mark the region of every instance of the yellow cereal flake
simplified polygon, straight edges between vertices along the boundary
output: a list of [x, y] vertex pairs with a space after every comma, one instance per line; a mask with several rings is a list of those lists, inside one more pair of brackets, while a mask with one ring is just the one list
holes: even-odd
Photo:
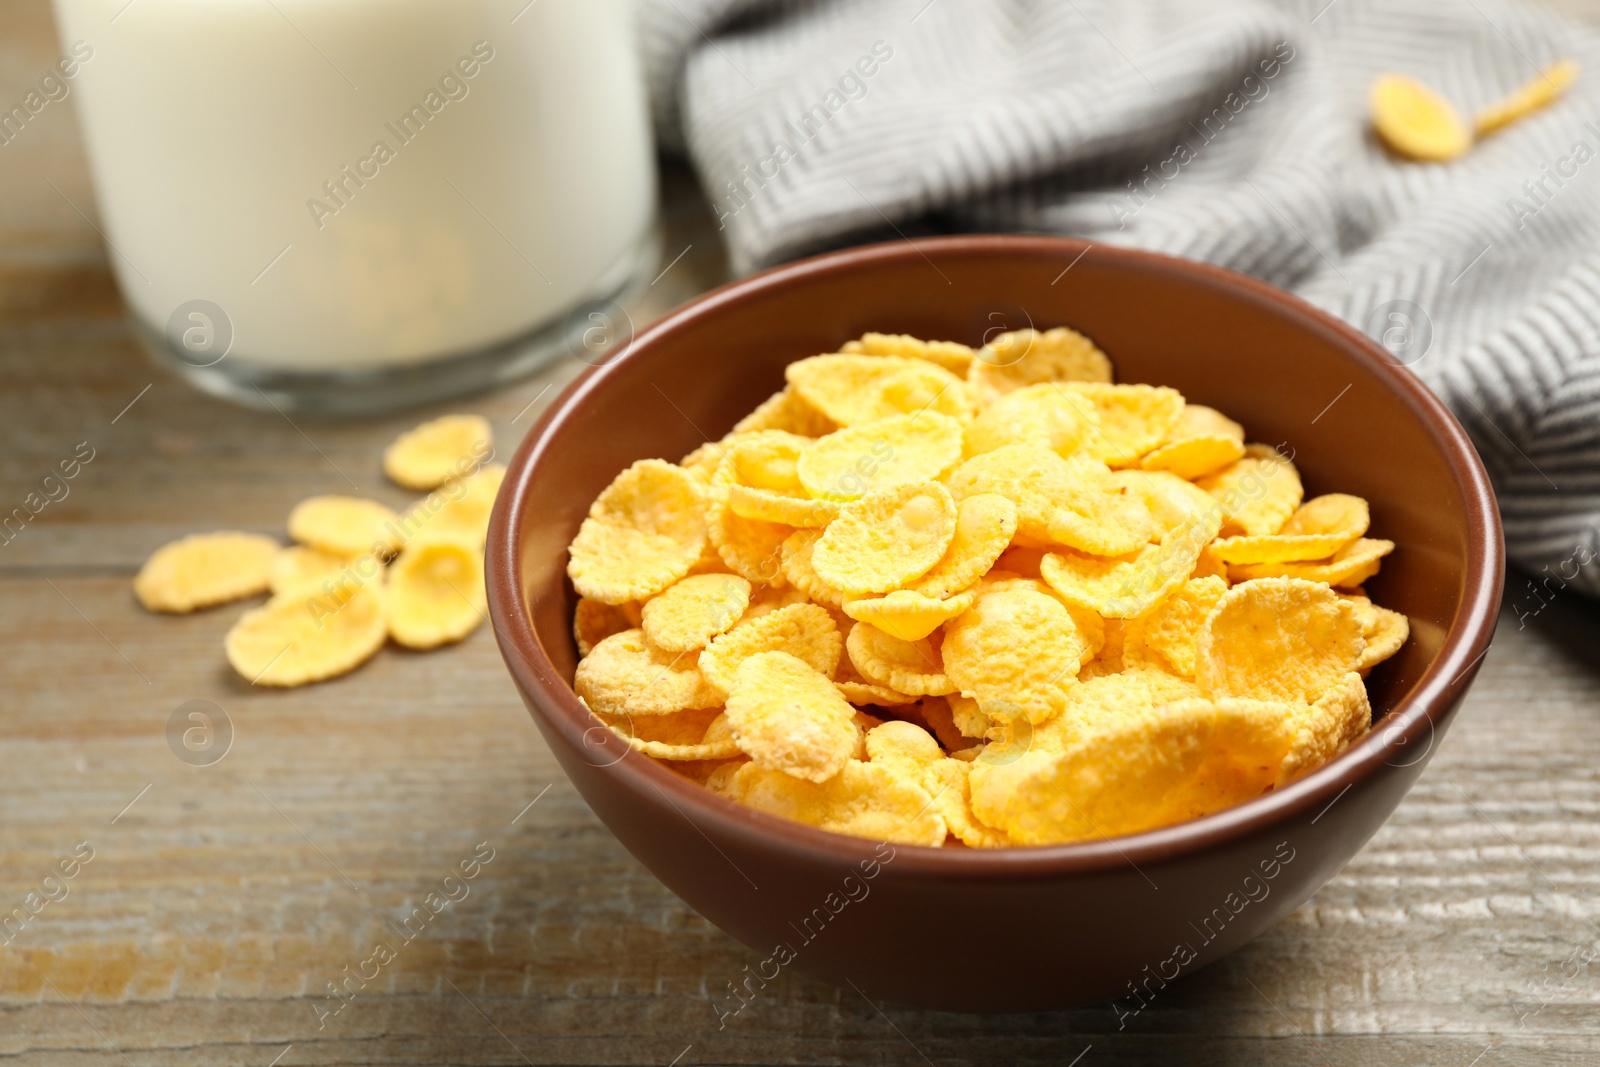
[[1115, 482], [1108, 468], [1102, 462], [1083, 456], [1073, 456], [1063, 461], [1067, 469], [1069, 491], [1057, 497], [1048, 525], [1050, 543], [1063, 545], [1095, 555], [1112, 556], [1135, 551], [1150, 541], [1156, 533], [1154, 521], [1141, 493], [1131, 491]]
[[422, 424], [396, 438], [384, 452], [382, 462], [385, 474], [402, 487], [419, 491], [427, 491], [437, 488], [453, 475], [459, 476], [481, 464], [486, 457], [493, 454], [492, 430], [488, 421], [481, 416], [457, 414], [443, 416]]
[[1513, 93], [1479, 110], [1474, 117], [1475, 134], [1481, 138], [1539, 110], [1560, 98], [1576, 80], [1581, 68], [1575, 59], [1564, 58], [1545, 68]]
[[676, 763], [725, 760], [740, 754], [728, 717], [719, 708], [684, 711], [663, 715], [602, 719], [635, 750], [653, 758]]
[[[1061, 714], [1033, 729], [1021, 751], [1065, 752], [1079, 740], [1109, 728], [1119, 720], [1177, 700], [1200, 697], [1199, 690], [1193, 683], [1159, 670], [1135, 664], [1118, 672], [1085, 679], [1070, 691]], [[1007, 759], [1014, 759], [1019, 752], [1006, 752]], [[986, 751], [985, 762], [995, 762]]]
[[868, 731], [865, 738], [866, 751], [870, 761], [889, 770], [899, 776], [914, 781], [919, 781], [924, 770], [933, 763], [944, 759], [945, 755], [938, 742], [924, 729], [916, 724], [900, 720], [883, 722]]
[[1381, 539], [1358, 538], [1325, 561], [1251, 564], [1228, 566], [1230, 581], [1241, 582], [1259, 578], [1276, 577], [1297, 578], [1352, 589], [1379, 572], [1382, 558], [1394, 551], [1394, 542]]
[[786, 378], [795, 393], [838, 426], [847, 427], [898, 414], [912, 414], [926, 409], [962, 420], [970, 418], [972, 406], [965, 382], [928, 361], [889, 356], [843, 354], [818, 356], [792, 363], [786, 368]]
[[973, 764], [957, 759], [946, 758], [934, 762], [924, 769], [920, 780], [924, 789], [933, 798], [934, 806], [944, 819], [949, 831], [970, 848], [1003, 848], [1015, 844], [1005, 832], [984, 825], [972, 810], [969, 777]]
[[1020, 388], [1000, 396], [982, 410], [967, 428], [965, 445], [968, 455], [976, 455], [1014, 444], [1028, 444], [1049, 449], [1065, 457], [1090, 448], [1092, 440], [1099, 435], [1099, 416], [1093, 404], [1085, 397], [1050, 382]]
[[1159, 544], [1147, 545], [1136, 553], [1107, 559], [1072, 552], [1047, 554], [1040, 563], [1042, 578], [1068, 603], [1110, 619], [1131, 619], [1148, 613], [1184, 583], [1194, 571], [1201, 552], [1216, 532], [1217, 516], [1198, 513], [1190, 516], [1178, 527], [1168, 532]]
[[823, 606], [797, 602], [742, 623], [712, 639], [700, 658], [700, 666], [708, 684], [725, 694], [732, 691], [740, 665], [752, 656], [769, 651], [781, 651], [800, 659], [827, 680], [833, 677], [843, 650], [843, 640], [832, 617]]
[[944, 555], [935, 566], [914, 583], [911, 588], [926, 597], [942, 599], [969, 588], [994, 566], [1009, 544], [1017, 529], [1017, 507], [1003, 495], [978, 493], [964, 497], [958, 504], [954, 534]]
[[703, 485], [709, 485], [719, 466], [725, 451], [725, 445], [721, 442], [708, 442], [703, 443], [682, 458], [678, 465], [689, 471]]
[[1244, 452], [1243, 444], [1229, 435], [1207, 434], [1186, 437], [1160, 445], [1142, 457], [1140, 465], [1144, 470], [1169, 472], [1185, 479], [1195, 479], [1217, 471], [1232, 464], [1242, 457]]
[[745, 578], [729, 574], [703, 574], [686, 577], [645, 603], [642, 612], [642, 628], [647, 639], [658, 648], [674, 653], [696, 650], [738, 623], [750, 604], [751, 586]]
[[924, 789], [875, 764], [851, 761], [835, 776], [819, 784], [748, 763], [733, 774], [728, 794], [730, 799], [766, 813], [834, 832], [876, 841], [939, 847], [948, 835], [947, 826]]
[[739, 664], [728, 698], [726, 714], [739, 750], [750, 756], [756, 766], [821, 783], [837, 775], [858, 749], [858, 735], [853, 707], [838, 693], [829, 679], [804, 661], [780, 650], [754, 653]]
[[388, 570], [386, 611], [390, 637], [399, 644], [414, 649], [428, 649], [463, 639], [483, 621], [487, 613], [483, 559], [476, 548], [450, 541], [420, 540], [405, 547]]
[[1146, 663], [1184, 678], [1193, 679], [1196, 672], [1196, 643], [1204, 621], [1229, 589], [1228, 583], [1220, 577], [1206, 577], [1188, 580], [1150, 613], [1127, 622], [1124, 632], [1124, 663]]
[[1189, 820], [1242, 803], [1270, 789], [1295, 734], [1280, 705], [1251, 701], [1190, 699], [1120, 715], [1058, 753], [1034, 749], [1012, 763], [975, 763], [970, 774], [973, 812], [984, 822], [1004, 830], [1019, 844], [1040, 845], [1099, 839], [1145, 831]]
[[781, 565], [783, 577], [787, 579], [788, 583], [815, 602], [833, 609], [842, 609], [844, 595], [818, 577], [812, 564], [812, 555], [817, 541], [823, 532], [815, 529], [796, 529], [783, 542], [781, 548]]
[[956, 688], [945, 673], [938, 648], [929, 639], [907, 642], [887, 634], [868, 624], [858, 623], [850, 630], [846, 640], [846, 650], [855, 669], [869, 682], [912, 696], [939, 695], [955, 692]]
[[812, 440], [782, 431], [771, 430], [744, 434], [729, 440], [712, 482], [711, 497], [718, 498], [725, 494], [730, 509], [741, 518], [794, 526], [824, 526], [837, 516], [839, 508], [836, 502], [813, 499], [801, 484], [796, 474], [796, 461]]
[[947, 696], [946, 701], [951, 713], [952, 724], [963, 737], [976, 740], [984, 739], [993, 722], [976, 699], [956, 693]]
[[963, 695], [977, 699], [987, 715], [1009, 718], [1025, 717], [1034, 725], [1060, 713], [1069, 690], [1075, 685], [1083, 660], [1084, 643], [1069, 612], [1055, 597], [1027, 588], [1003, 588], [985, 592], [971, 609], [948, 627], [941, 649], [945, 673]]
[[1197, 641], [1196, 682], [1208, 697], [1232, 697], [1293, 703], [1312, 703], [1358, 665], [1364, 649], [1360, 613], [1355, 605], [1340, 598], [1327, 585], [1293, 578], [1268, 578], [1245, 582], [1230, 589], [1207, 616]]
[[906, 415], [897, 415], [842, 429], [810, 444], [800, 455], [797, 467], [799, 482], [811, 497], [829, 501], [852, 501], [871, 491], [943, 477], [960, 460], [963, 447], [962, 425], [952, 418], [929, 411]]
[[367, 554], [387, 556], [400, 548], [405, 539], [400, 518], [393, 510], [376, 501], [348, 496], [326, 495], [307, 498], [292, 508], [287, 521], [289, 534], [295, 541], [334, 555], [350, 558]]
[[1074, 480], [1082, 477], [1093, 478], [1092, 461], [1067, 460], [1048, 449], [1035, 445], [1009, 445], [967, 459], [949, 475], [946, 482], [957, 502], [979, 494], [997, 494], [1011, 500], [1017, 512], [1017, 537], [1035, 546], [1052, 544], [1052, 524], [1056, 523], [1066, 501], [1081, 502], [1081, 510], [1092, 511], [1096, 496], [1104, 496], [1108, 491], [1103, 483], [1093, 482], [1085, 487]]
[[1182, 395], [1172, 388], [1144, 385], [1116, 385], [1105, 382], [1075, 382], [1062, 386], [1067, 391], [1081, 396], [1092, 404], [1098, 416], [1098, 433], [1091, 435], [1086, 444], [1087, 453], [1114, 467], [1138, 467], [1140, 458], [1167, 440], [1179, 422], [1185, 405]]
[[[915, 703], [919, 697], [899, 692], [884, 685], [868, 681], [855, 667], [847, 653], [841, 657], [833, 679], [835, 686], [844, 698], [853, 705], [875, 705], [890, 707]], [[849, 644], [849, 634], [857, 624], [847, 618], [848, 625], [843, 628], [846, 650]]]
[[580, 657], [587, 656], [594, 647], [606, 638], [640, 625], [638, 619], [630, 618], [629, 613], [621, 606], [607, 604], [581, 596], [575, 608], [573, 630], [575, 641]]
[[893, 356], [926, 360], [957, 376], [965, 376], [974, 356], [974, 351], [966, 345], [949, 341], [927, 341], [905, 334], [896, 335], [868, 332], [859, 339], [847, 342], [841, 348], [841, 352], [848, 354], [863, 354], [871, 356]]
[[1225, 468], [1196, 482], [1222, 505], [1226, 518], [1222, 533], [1257, 536], [1277, 534], [1303, 501], [1303, 488], [1298, 472], [1290, 460], [1267, 446], [1249, 445], [1244, 457]]
[[699, 559], [707, 535], [702, 488], [688, 471], [660, 460], [640, 460], [621, 473], [595, 501], [570, 548], [568, 574], [580, 595], [612, 604], [649, 598], [682, 578]]
[[1372, 125], [1379, 138], [1398, 155], [1418, 161], [1441, 162], [1451, 160], [1465, 153], [1473, 144], [1473, 134], [1455, 107], [1429, 87], [1414, 79], [1400, 74], [1384, 74], [1373, 82], [1369, 95]]
[[958, 508], [945, 486], [936, 482], [921, 482], [875, 491], [845, 506], [838, 519], [829, 525], [814, 547], [811, 563], [820, 580], [848, 595], [857, 597], [890, 591], [925, 575], [942, 559], [954, 536]]
[[1344, 675], [1312, 705], [1290, 709], [1298, 729], [1290, 749], [1281, 763], [1278, 784], [1285, 784], [1321, 767], [1366, 733], [1371, 725], [1371, 706], [1360, 674], [1352, 672]]
[[146, 610], [168, 613], [185, 613], [266, 592], [271, 587], [271, 577], [281, 548], [275, 539], [257, 534], [231, 532], [191, 535], [162, 546], [145, 562], [134, 580], [134, 592]]
[[1404, 614], [1374, 605], [1369, 604], [1370, 617], [1363, 616], [1363, 632], [1365, 646], [1361, 659], [1357, 665], [1358, 670], [1365, 671], [1390, 658], [1399, 651], [1409, 637], [1409, 619]]
[[947, 599], [932, 598], [909, 590], [895, 590], [881, 597], [844, 601], [843, 610], [850, 618], [870, 624], [886, 633], [905, 641], [916, 641], [928, 636], [941, 625], [967, 611], [975, 600], [975, 591], [962, 592]]
[[787, 388], [771, 397], [751, 413], [735, 424], [732, 433], [736, 435], [763, 430], [779, 430], [806, 437], [819, 437], [837, 428], [836, 424], [804, 400], [791, 388]]
[[274, 595], [294, 590], [320, 588], [324, 582], [334, 580], [353, 562], [350, 558], [332, 554], [298, 544], [281, 548], [273, 560], [269, 576], [270, 590]]
[[332, 594], [309, 595], [298, 591], [280, 595], [241, 616], [225, 637], [224, 646], [229, 665], [252, 684], [280, 687], [291, 687], [328, 679], [355, 669], [375, 654], [386, 641], [387, 630], [381, 585], [375, 581], [344, 586]]
[[450, 480], [410, 508], [403, 518], [407, 538], [435, 538], [455, 540], [483, 547], [493, 508], [506, 472], [504, 464], [487, 464], [468, 477]]
[[1368, 504], [1363, 498], [1343, 494], [1327, 494], [1305, 502], [1288, 519], [1277, 534], [1220, 538], [1212, 547], [1218, 559], [1229, 564], [1269, 563], [1322, 560], [1331, 557], [1365, 533], [1370, 523]]
[[723, 693], [707, 683], [700, 670], [698, 653], [668, 653], [650, 645], [641, 629], [631, 629], [602, 639], [578, 665], [573, 688], [592, 710], [604, 715], [660, 715], [687, 710], [715, 707], [723, 703]]
[[1069, 328], [1059, 327], [1042, 332], [1026, 329], [1000, 334], [977, 352], [968, 372], [968, 382], [980, 408], [988, 406], [1005, 394], [1030, 385], [1067, 381], [1109, 383], [1112, 379], [1111, 361], [1089, 338]]

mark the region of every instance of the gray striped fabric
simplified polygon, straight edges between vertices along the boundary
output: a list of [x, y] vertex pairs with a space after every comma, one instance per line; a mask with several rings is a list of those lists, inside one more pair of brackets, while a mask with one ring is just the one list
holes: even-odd
[[[1513, 596], [1520, 615], [1568, 587], [1600, 595], [1600, 117], [1600, 36], [1524, 6], [1487, 0], [903, 0], [639, 0], [641, 36], [661, 141], [689, 154], [719, 214], [735, 268], [745, 271], [829, 247], [902, 234], [978, 230], [1056, 232], [1209, 260], [1286, 287], [1379, 338], [1446, 400], [1470, 432], [1496, 481], [1511, 557], [1541, 583]], [[1487, 139], [1462, 160], [1440, 165], [1401, 162], [1386, 154], [1367, 130], [1365, 96], [1374, 76], [1393, 69], [1420, 77], [1469, 113], [1570, 54], [1586, 72], [1560, 103]]]

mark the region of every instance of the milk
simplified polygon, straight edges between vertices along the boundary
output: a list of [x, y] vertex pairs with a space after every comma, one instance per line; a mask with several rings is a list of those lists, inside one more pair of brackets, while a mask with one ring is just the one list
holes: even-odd
[[298, 372], [343, 371], [406, 365], [495, 346], [560, 319], [571, 307], [620, 285], [651, 238], [654, 214], [654, 164], [626, 0], [101, 0], [54, 0], [61, 39], [93, 47], [74, 82], [110, 260], [132, 311], [150, 330], [199, 342], [227, 333], [226, 364]]

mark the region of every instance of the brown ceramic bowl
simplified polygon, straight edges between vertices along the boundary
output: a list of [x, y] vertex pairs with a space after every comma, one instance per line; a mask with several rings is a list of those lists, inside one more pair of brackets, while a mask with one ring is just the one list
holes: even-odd
[[[488, 538], [488, 602], [504, 658], [545, 739], [593, 811], [637, 858], [696, 911], [752, 948], [759, 959], [741, 974], [707, 975], [721, 1011], [732, 1012], [787, 966], [902, 1003], [956, 1011], [1031, 1011], [1118, 998], [1118, 1011], [1133, 1011], [1171, 982], [1239, 947], [1305, 902], [1375, 833], [1423, 769], [1461, 700], [1493, 635], [1504, 557], [1495, 498], [1474, 449], [1445, 407], [1360, 333], [1278, 289], [1219, 268], [1159, 255], [1034, 236], [973, 236], [885, 244], [824, 255], [738, 281], [679, 308], [643, 332], [614, 360], [585, 374], [554, 403], [512, 459]], [[987, 331], [1030, 325], [1078, 327], [1114, 358], [1118, 381], [1166, 384], [1243, 422], [1253, 438], [1292, 449], [1309, 494], [1342, 490], [1370, 500], [1374, 533], [1399, 545], [1369, 588], [1375, 600], [1412, 618], [1410, 642], [1368, 679], [1376, 721], [1369, 738], [1294, 785], [1222, 813], [1152, 832], [1090, 843], [990, 851], [889, 846], [828, 833], [733, 805], [628, 749], [584, 711], [569, 687], [577, 658], [569, 627], [576, 597], [565, 576], [566, 549], [593, 499], [627, 464], [644, 457], [677, 458], [730, 426], [783, 384], [783, 366], [873, 330], [980, 344]]]

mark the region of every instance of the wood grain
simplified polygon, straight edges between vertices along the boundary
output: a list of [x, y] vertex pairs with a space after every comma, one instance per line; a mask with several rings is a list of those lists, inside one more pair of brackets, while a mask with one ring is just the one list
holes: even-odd
[[[349, 678], [286, 693], [252, 690], [225, 667], [219, 641], [243, 604], [174, 620], [145, 615], [128, 590], [134, 569], [155, 546], [189, 531], [226, 527], [280, 534], [287, 509], [308, 493], [357, 489], [397, 504], [407, 497], [380, 478], [378, 450], [419, 414], [349, 423], [241, 411], [198, 394], [150, 364], [134, 343], [92, 225], [68, 202], [91, 204], [69, 101], [48, 110], [0, 158], [0, 507], [9, 510], [82, 441], [95, 450], [67, 495], [0, 547], [0, 918], [22, 903], [81, 841], [94, 856], [0, 951], [0, 1062], [25, 1064], [1014, 1063], [1092, 1064], [1582, 1064], [1600, 1057], [1600, 845], [1600, 609], [1568, 593], [1520, 623], [1512, 609], [1538, 605], [1514, 577], [1507, 614], [1478, 684], [1420, 783], [1379, 835], [1309, 905], [1239, 953], [1168, 990], [1124, 1025], [1110, 1008], [989, 1018], [910, 1011], [788, 973], [719, 1030], [715, 996], [756, 957], [682, 906], [609, 836], [565, 781], [518, 701], [486, 629], [453, 649], [422, 656], [389, 649]], [[640, 325], [723, 276], [724, 265], [689, 175], [669, 169], [664, 265], [689, 248], [631, 310]], [[194, 698], [219, 704], [236, 731], [226, 758], [205, 768], [184, 764], [168, 746], [168, 717]], [[25, 0], [0, 53], [0, 99], [30, 81], [55, 52], [45, 4]], [[458, 406], [491, 416], [502, 447], [514, 443], [573, 369], [570, 365]], [[406, 939], [395, 930], [459, 864], [492, 848], [467, 892]], [[328, 994], [386, 940], [397, 955], [344, 1006]], [[951, 981], [960, 981], [960, 941], [1007, 917], [974, 913], [928, 934], [950, 940]]]

